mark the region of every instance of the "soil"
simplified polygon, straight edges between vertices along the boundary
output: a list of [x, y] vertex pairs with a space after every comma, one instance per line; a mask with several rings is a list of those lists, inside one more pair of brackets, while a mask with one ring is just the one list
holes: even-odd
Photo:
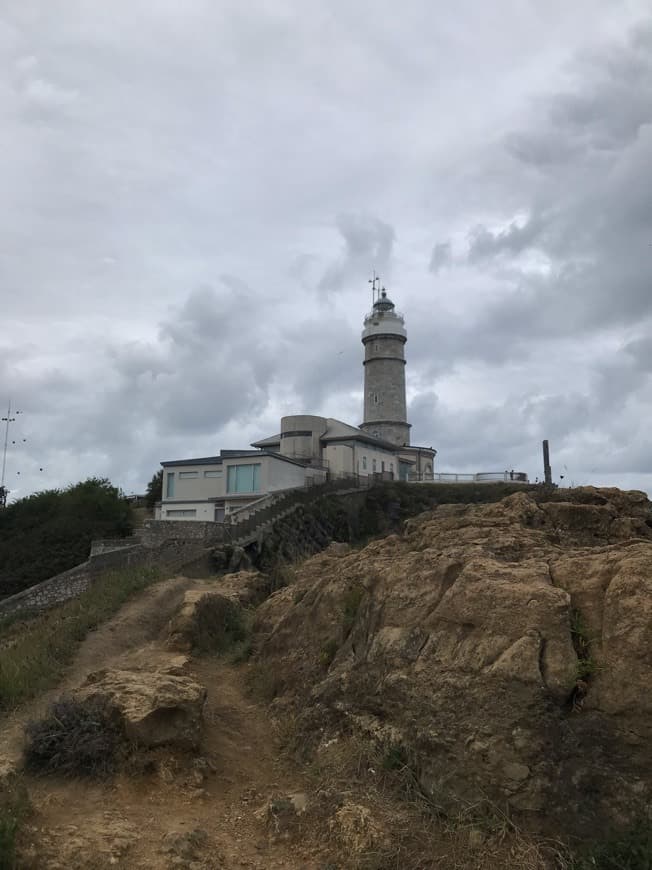
[[[172, 868], [322, 868], [329, 865], [323, 847], [284, 829], [266, 811], [271, 799], [307, 791], [308, 786], [300, 770], [279, 752], [267, 708], [253, 700], [246, 688], [247, 664], [235, 665], [218, 656], [192, 660], [185, 671], [208, 688], [203, 744], [198, 757], [158, 750], [135, 762], [143, 766], [106, 783], [25, 776], [25, 781], [35, 812], [21, 834], [19, 868]], [[151, 669], [174, 657], [158, 638], [185, 591], [202, 585], [202, 581], [174, 578], [151, 588], [127, 605], [111, 620], [86, 639], [60, 688], [14, 716], [4, 732], [2, 751], [6, 758], [17, 755], [24, 723], [44, 709], [49, 701], [84, 681], [88, 673], [101, 668], [126, 665]]]

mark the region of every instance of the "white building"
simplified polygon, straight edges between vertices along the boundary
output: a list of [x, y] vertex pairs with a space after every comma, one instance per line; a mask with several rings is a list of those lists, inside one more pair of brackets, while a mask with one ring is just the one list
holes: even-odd
[[407, 338], [404, 321], [383, 289], [378, 289], [374, 280], [374, 305], [365, 319], [362, 340], [365, 350], [364, 366], [365, 376], [364, 420], [359, 428], [334, 419], [308, 415], [285, 416], [281, 419], [280, 433], [254, 442], [254, 450], [222, 450], [218, 456], [163, 462], [163, 495], [156, 512], [157, 519], [221, 521], [231, 513], [270, 493], [348, 476], [378, 476], [386, 479], [411, 480], [433, 479], [435, 451], [432, 447], [410, 447], [406, 412], [404, 348]]

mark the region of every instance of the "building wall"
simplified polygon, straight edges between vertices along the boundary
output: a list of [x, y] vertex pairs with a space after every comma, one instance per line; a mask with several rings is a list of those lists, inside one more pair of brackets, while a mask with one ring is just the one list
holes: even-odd
[[393, 471], [395, 477], [398, 477], [398, 456], [389, 450], [384, 450], [353, 440], [349, 442], [340, 442], [329, 444], [325, 447], [324, 453], [329, 465], [329, 472], [334, 476], [353, 473], [367, 476], [376, 473]]
[[182, 521], [186, 522], [193, 521], [210, 522], [214, 521], [215, 513], [215, 502], [211, 501], [205, 501], [190, 500], [186, 501], [174, 501], [162, 502], [160, 510], [160, 516], [157, 512], [155, 519], [159, 519], [173, 521]]
[[306, 479], [306, 468], [302, 466], [294, 465], [281, 460], [277, 460], [272, 457], [267, 457], [268, 462], [267, 483], [267, 492], [272, 492], [280, 490], [304, 486]]
[[354, 448], [347, 443], [328, 443], [324, 449], [324, 457], [328, 464], [328, 469], [331, 475], [350, 474], [355, 472]]
[[[252, 454], [247, 456], [225, 458], [221, 465], [167, 467], [164, 471], [163, 499], [155, 514], [157, 520], [193, 522], [214, 522], [216, 518], [216, 503], [224, 507], [225, 514], [245, 506], [270, 492], [303, 486], [306, 480], [306, 468], [269, 456]], [[254, 465], [260, 466], [257, 475], [257, 487], [254, 491], [228, 492], [229, 468]], [[174, 498], [167, 498], [167, 477], [170, 472], [174, 473]], [[220, 471], [219, 477], [206, 477], [205, 470]], [[192, 477], [186, 475], [193, 472]]]
[[281, 422], [281, 438], [279, 452], [283, 455], [293, 458], [310, 459], [319, 458], [321, 453], [320, 439], [328, 427], [326, 418], [310, 415], [293, 415], [282, 417]]
[[[226, 473], [221, 463], [211, 465], [193, 465], [168, 467], [164, 468], [163, 491], [163, 501], [195, 501], [224, 496], [226, 484]], [[170, 473], [174, 474], [174, 494], [171, 499], [167, 498], [167, 485], [168, 477]]]
[[381, 335], [365, 340], [364, 388], [364, 421], [360, 427], [389, 441], [401, 445], [409, 443], [409, 427], [407, 423], [404, 347], [404, 339], [400, 336]]
[[412, 460], [414, 464], [410, 468], [411, 473], [426, 474], [430, 474], [434, 472], [436, 451], [431, 448], [415, 447], [412, 447], [400, 452], [404, 458]]

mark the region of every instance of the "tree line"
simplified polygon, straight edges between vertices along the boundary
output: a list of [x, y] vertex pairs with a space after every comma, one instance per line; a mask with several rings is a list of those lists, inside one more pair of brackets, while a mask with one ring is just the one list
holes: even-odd
[[119, 489], [113, 486], [108, 479], [94, 477], [62, 489], [46, 490], [18, 500], [0, 510], [0, 598], [7, 597], [85, 561], [89, 555], [91, 541], [96, 538], [128, 536], [133, 531], [133, 512], [131, 506]]

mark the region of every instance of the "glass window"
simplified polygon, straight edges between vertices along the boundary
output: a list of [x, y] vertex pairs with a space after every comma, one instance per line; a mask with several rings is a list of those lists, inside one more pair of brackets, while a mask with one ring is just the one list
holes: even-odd
[[173, 509], [166, 512], [168, 517], [196, 517], [196, 509]]
[[232, 493], [247, 493], [259, 491], [260, 485], [260, 464], [255, 464], [237, 465], [228, 467], [227, 483], [227, 492]]
[[179, 472], [179, 479], [183, 479], [196, 478], [200, 475], [198, 471], [185, 471], [183, 472]]
[[171, 472], [167, 472], [166, 491], [166, 498], [173, 498], [175, 490], [175, 475]]
[[372, 461], [372, 469], [374, 473], [377, 471], [377, 460], [374, 458]]
[[367, 458], [368, 457], [364, 456], [362, 458], [362, 466], [363, 470], [367, 470]]
[[384, 472], [385, 470], [385, 462], [383, 461], [381, 461], [381, 471]]
[[207, 470], [205, 471], [204, 472], [204, 477], [207, 478], [212, 478], [221, 477], [222, 475], [222, 471], [220, 470]]

